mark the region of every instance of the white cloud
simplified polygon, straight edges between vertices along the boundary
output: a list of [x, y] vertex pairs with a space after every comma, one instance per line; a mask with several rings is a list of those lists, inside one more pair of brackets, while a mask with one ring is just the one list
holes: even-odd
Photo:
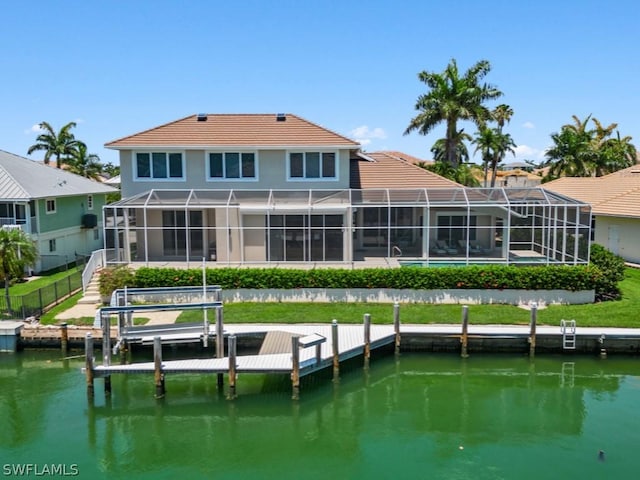
[[525, 128], [530, 129], [534, 129], [535, 127], [535, 126], [532, 122], [526, 121], [522, 126]]
[[518, 157], [529, 157], [536, 156], [539, 152], [540, 151], [536, 149], [526, 145], [518, 145], [515, 149], [515, 156]]
[[35, 124], [29, 128], [24, 130], [24, 133], [27, 134], [36, 133], [40, 133], [42, 130], [40, 126], [40, 124]]
[[378, 127], [371, 129], [366, 125], [362, 125], [352, 130], [350, 134], [353, 138], [364, 146], [370, 144], [372, 140], [377, 139], [386, 139], [387, 137], [386, 133], [383, 129]]

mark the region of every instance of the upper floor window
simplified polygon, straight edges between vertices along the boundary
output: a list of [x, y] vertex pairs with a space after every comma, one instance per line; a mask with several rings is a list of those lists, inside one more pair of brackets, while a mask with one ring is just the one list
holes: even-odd
[[290, 180], [333, 180], [337, 179], [336, 156], [336, 152], [289, 152], [289, 159], [288, 176]]
[[48, 214], [55, 213], [56, 211], [56, 200], [54, 199], [47, 199], [46, 202], [46, 213]]
[[184, 180], [184, 169], [183, 154], [179, 152], [137, 152], [135, 155], [135, 173], [134, 178], [141, 180]]
[[87, 198], [87, 209], [89, 210], [93, 210], [93, 195], [88, 195]]
[[207, 161], [208, 159], [208, 179], [215, 180], [231, 179], [246, 180], [257, 180], [257, 169], [256, 154], [253, 152], [213, 152], [208, 154]]

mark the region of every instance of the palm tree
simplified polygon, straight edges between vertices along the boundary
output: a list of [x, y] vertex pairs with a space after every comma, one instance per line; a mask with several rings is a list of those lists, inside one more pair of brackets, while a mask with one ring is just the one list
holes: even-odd
[[[617, 129], [617, 124], [613, 123], [605, 127], [595, 118], [590, 115], [583, 120], [574, 115], [572, 124], [564, 125], [560, 131], [551, 135], [554, 144], [545, 154], [546, 158], [544, 165], [550, 168], [543, 181], [551, 180], [562, 176], [602, 176], [630, 166], [636, 163], [636, 148], [631, 142], [631, 136], [621, 137]], [[595, 129], [587, 129], [589, 121], [593, 121]], [[610, 138], [615, 131], [616, 137]]]
[[70, 172], [71, 172], [89, 179], [98, 180], [99, 177], [103, 170], [103, 166], [100, 162], [99, 156], [95, 154], [87, 154], [87, 146], [83, 143], [79, 143], [77, 150], [73, 151], [68, 163]]
[[[464, 133], [464, 129], [462, 129], [456, 133], [455, 138], [456, 149], [455, 147], [455, 155], [458, 164], [469, 162], [469, 153], [465, 141], [471, 141], [472, 137], [468, 134]], [[447, 152], [446, 148], [447, 142], [447, 138], [440, 138], [435, 142], [430, 151], [433, 155], [434, 162], [447, 162]]]
[[501, 131], [505, 124], [509, 122], [514, 113], [510, 106], [505, 104], [501, 104], [494, 108], [492, 113], [492, 117], [496, 122], [500, 131]]
[[9, 291], [10, 283], [13, 278], [21, 278], [24, 273], [24, 268], [29, 265], [33, 265], [38, 256], [36, 247], [27, 234], [18, 228], [0, 228], [0, 275], [4, 281], [5, 291], [5, 299], [8, 312], [11, 313], [11, 305]]
[[488, 127], [483, 127], [477, 132], [476, 136], [472, 142], [476, 145], [476, 149], [474, 150], [474, 154], [480, 151], [483, 162], [483, 186], [487, 188], [489, 166], [492, 162], [497, 143], [496, 138], [496, 130]]
[[423, 71], [418, 74], [419, 80], [427, 85], [430, 91], [418, 97], [415, 107], [419, 112], [411, 121], [404, 134], [417, 130], [421, 135], [426, 135], [442, 122], [446, 124], [446, 139], [445, 150], [447, 163], [454, 168], [458, 165], [456, 154], [458, 129], [457, 124], [458, 120], [468, 120], [474, 122], [480, 129], [491, 116], [491, 111], [484, 105], [485, 101], [500, 97], [503, 93], [493, 86], [485, 83], [479, 83], [490, 72], [490, 63], [485, 60], [479, 61], [460, 76], [456, 62], [453, 58], [442, 73]]
[[38, 124], [43, 131], [36, 139], [36, 143], [29, 148], [27, 153], [30, 155], [35, 151], [45, 151], [44, 163], [49, 164], [51, 157], [54, 156], [56, 160], [56, 164], [57, 168], [61, 168], [63, 162], [69, 158], [82, 142], [76, 140], [70, 129], [76, 127], [76, 122], [70, 122], [62, 127], [58, 133], [54, 131], [50, 124], [46, 122]]

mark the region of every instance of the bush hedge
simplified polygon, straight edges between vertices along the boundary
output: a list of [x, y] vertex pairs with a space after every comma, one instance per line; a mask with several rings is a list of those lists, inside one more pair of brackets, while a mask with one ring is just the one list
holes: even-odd
[[[536, 266], [526, 267], [486, 265], [481, 266], [430, 268], [411, 267], [391, 269], [316, 269], [308, 270], [273, 268], [216, 268], [207, 270], [207, 284], [220, 286], [224, 289], [245, 288], [249, 289], [344, 288], [440, 289], [522, 289], [526, 290], [559, 289], [574, 291], [595, 289], [606, 284], [602, 270], [596, 266]], [[133, 287], [193, 286], [202, 284], [202, 271], [198, 269], [144, 268], [109, 273], [107, 268], [101, 277], [101, 293], [108, 296], [114, 288]]]
[[596, 296], [596, 301], [617, 300], [621, 298], [621, 290], [617, 284], [625, 278], [625, 263], [623, 258], [615, 254], [598, 244], [592, 244], [590, 252], [590, 259], [591, 265], [595, 266], [601, 270], [602, 274], [599, 278], [595, 286]]

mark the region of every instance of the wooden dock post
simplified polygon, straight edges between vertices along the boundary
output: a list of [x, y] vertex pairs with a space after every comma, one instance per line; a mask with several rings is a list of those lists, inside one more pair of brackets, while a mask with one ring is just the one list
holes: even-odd
[[[223, 311], [221, 306], [220, 308], [216, 308], [216, 323], [215, 327], [216, 335], [216, 358], [224, 358], [224, 338], [223, 315]], [[224, 382], [224, 378], [223, 374], [218, 374], [217, 379], [217, 384], [219, 389], [222, 389]]]
[[339, 380], [339, 348], [338, 323], [336, 319], [332, 319], [332, 340], [333, 362], [333, 378], [334, 382]]
[[461, 345], [462, 343], [461, 356], [462, 358], [466, 358], [469, 356], [468, 353], [468, 306], [462, 306], [462, 326]]
[[87, 389], [87, 395], [91, 400], [94, 395], [94, 357], [93, 338], [90, 332], [86, 334], [85, 341], [85, 369]]
[[68, 349], [68, 327], [66, 322], [62, 322], [60, 325], [61, 333], [61, 349], [64, 356], [66, 356]]
[[531, 359], [535, 356], [536, 340], [536, 334], [537, 312], [537, 304], [531, 304], [530, 319], [530, 334], [529, 339], [530, 349], [529, 353]]
[[[101, 315], [102, 336], [103, 334], [102, 342], [103, 366], [111, 366], [111, 354], [110, 319], [109, 315]], [[104, 375], [104, 390], [106, 396], [111, 394], [111, 375]]]
[[154, 370], [155, 392], [155, 398], [159, 399], [165, 397], [165, 380], [163, 371], [162, 366], [162, 345], [160, 336], [156, 336], [153, 340], [154, 350]]
[[369, 368], [370, 357], [371, 327], [371, 315], [367, 313], [364, 316], [364, 353], [363, 351], [364, 359], [364, 368], [367, 369]]
[[292, 388], [292, 400], [299, 400], [300, 386], [300, 355], [299, 338], [300, 337], [296, 336], [291, 337], [292, 345], [292, 370], [291, 374]]
[[395, 353], [397, 356], [400, 352], [400, 344], [401, 340], [400, 331], [400, 305], [396, 302], [393, 307], [394, 328], [395, 336]]
[[236, 368], [236, 336], [231, 334], [228, 338], [229, 362], [229, 370], [228, 374], [229, 380], [229, 391], [227, 399], [232, 400], [236, 398], [236, 381], [237, 377]]

